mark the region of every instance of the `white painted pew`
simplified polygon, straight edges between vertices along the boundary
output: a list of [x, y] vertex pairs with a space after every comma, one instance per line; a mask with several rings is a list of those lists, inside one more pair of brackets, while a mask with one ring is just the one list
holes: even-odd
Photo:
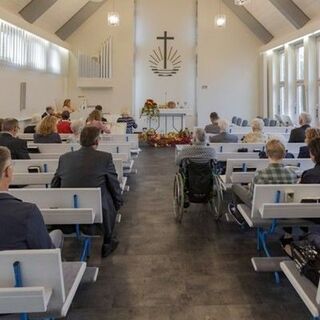
[[[281, 134], [285, 133], [286, 134], [290, 133], [293, 128], [294, 130], [294, 127], [264, 127], [264, 128], [263, 132], [266, 134]], [[233, 134], [234, 133], [239, 133], [246, 134], [253, 131], [252, 130], [251, 127], [243, 127], [237, 126], [233, 126], [229, 128], [228, 132]]]
[[[67, 144], [63, 143], [59, 144], [52, 143], [46, 144], [40, 144], [30, 143], [27, 147], [34, 148], [38, 148], [41, 154], [42, 153], [47, 153], [52, 154], [57, 153], [62, 154], [67, 152], [79, 150], [81, 146], [79, 145], [81, 144]], [[130, 157], [131, 149], [130, 143], [119, 143], [117, 144], [99, 144], [98, 149], [98, 150], [111, 153], [127, 153]]]
[[[62, 224], [69, 224], [73, 225], [78, 224], [85, 224], [102, 223], [103, 221], [101, 194], [100, 188], [54, 188], [52, 189], [10, 189], [10, 193], [14, 196], [26, 202], [35, 203], [39, 208], [43, 216], [45, 223], [49, 225]], [[77, 206], [75, 206], [74, 197], [76, 195], [78, 199]]]
[[[52, 180], [58, 166], [58, 159], [47, 159], [43, 160], [39, 159], [31, 160], [13, 160], [14, 172], [12, 185], [45, 185], [50, 184]], [[124, 177], [124, 173], [123, 163], [122, 159], [113, 159], [118, 178], [123, 190], [125, 189], [127, 179]], [[41, 167], [41, 173], [29, 173], [27, 169], [31, 167]]]
[[101, 139], [102, 143], [108, 142], [111, 143], [130, 143], [131, 145], [131, 149], [139, 149], [139, 136], [136, 134], [126, 134], [122, 135], [118, 134], [103, 134], [102, 136], [101, 134]]
[[317, 288], [309, 279], [301, 275], [296, 266], [294, 261], [282, 261], [280, 264], [281, 269], [284, 273], [300, 297], [314, 318], [320, 317], [320, 282]]
[[[86, 262], [62, 262], [59, 248], [49, 250], [30, 250], [4, 251], [0, 252], [0, 314], [33, 313], [41, 313], [41, 317], [65, 317], [67, 314], [77, 290], [86, 270]], [[15, 287], [14, 264], [20, 268], [20, 274], [22, 277], [22, 287]]]
[[[290, 219], [297, 218], [309, 218], [314, 216], [308, 216], [309, 212], [302, 210], [299, 217], [294, 208], [298, 208], [298, 213], [301, 207], [306, 209], [308, 204], [301, 204], [300, 201], [307, 198], [320, 198], [320, 185], [316, 184], [292, 184], [286, 185], [282, 185], [255, 185], [252, 203], [252, 208], [250, 208], [244, 204], [239, 204], [238, 207], [239, 211], [250, 227], [258, 227], [261, 225], [270, 224], [274, 217], [268, 214], [270, 208], [275, 208], [276, 213], [277, 211], [279, 215], [281, 208], [286, 207], [286, 218]], [[285, 203], [286, 194], [289, 195], [293, 195], [292, 203]], [[276, 203], [277, 192], [281, 192], [280, 202]], [[318, 215], [320, 219], [320, 210], [318, 210]], [[284, 217], [279, 216], [282, 220]], [[287, 209], [290, 205], [290, 210]]]
[[[260, 170], [266, 168], [268, 165], [268, 159], [228, 159], [227, 162], [225, 178], [226, 184], [237, 183], [247, 183], [251, 182], [254, 174], [252, 171], [248, 172], [246, 171], [252, 169]], [[284, 159], [282, 163], [286, 166], [298, 167], [300, 172], [300, 173], [313, 167], [314, 165], [311, 159]], [[238, 172], [233, 172], [236, 168]], [[239, 173], [239, 169], [244, 171]]]
[[[278, 136], [282, 136], [285, 141], [288, 142], [290, 137], [290, 133], [281, 133], [277, 134], [273, 133], [265, 133], [265, 135], [269, 138]], [[246, 134], [244, 133], [232, 133], [232, 134], [237, 136], [238, 137], [238, 141], [240, 144], [242, 139]], [[206, 134], [206, 140], [209, 144], [210, 142], [210, 138], [218, 134]]]
[[[18, 137], [21, 139], [29, 141], [33, 141], [34, 138], [34, 134], [30, 133], [32, 134], [26, 133], [20, 133], [19, 132]], [[61, 138], [62, 142], [63, 141], [67, 140], [70, 136], [72, 134], [59, 134]]]
[[[253, 152], [256, 150], [265, 151], [265, 144], [261, 143], [210, 143], [210, 146], [214, 148], [215, 149], [217, 153], [234, 152], [238, 152], [239, 149], [244, 149], [244, 148], [248, 150], [248, 152]], [[307, 145], [304, 143], [287, 143], [285, 146], [287, 151], [294, 154], [298, 154], [299, 152], [300, 147]]]

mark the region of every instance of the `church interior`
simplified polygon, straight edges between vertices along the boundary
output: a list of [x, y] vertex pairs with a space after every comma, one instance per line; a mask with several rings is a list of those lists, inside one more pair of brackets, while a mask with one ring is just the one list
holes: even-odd
[[320, 0], [0, 0], [0, 320], [62, 319], [75, 320], [287, 320], [320, 319]]

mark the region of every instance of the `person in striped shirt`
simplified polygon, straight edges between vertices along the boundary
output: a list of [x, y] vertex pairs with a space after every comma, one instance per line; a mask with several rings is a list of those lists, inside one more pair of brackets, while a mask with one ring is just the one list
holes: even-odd
[[117, 119], [117, 122], [120, 123], [126, 123], [127, 125], [126, 132], [127, 134], [131, 134], [133, 133], [133, 129], [136, 129], [137, 127], [137, 125], [134, 119], [130, 116], [128, 112], [123, 112], [121, 115], [121, 117]]

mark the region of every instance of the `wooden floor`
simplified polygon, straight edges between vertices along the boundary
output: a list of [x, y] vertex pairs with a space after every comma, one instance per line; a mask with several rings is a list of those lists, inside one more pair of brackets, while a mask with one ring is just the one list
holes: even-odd
[[101, 261], [100, 272], [97, 284], [82, 286], [76, 296], [68, 317], [69, 320], [188, 320], [240, 320], [244, 319], [265, 320], [297, 320], [310, 319], [309, 313], [287, 280], [283, 278], [280, 285], [275, 285], [272, 274], [258, 274], [254, 272], [249, 259], [257, 254], [254, 233], [247, 230], [242, 230], [233, 223], [222, 222], [218, 225], [204, 212], [205, 208], [201, 206], [193, 209], [184, 220], [181, 226], [174, 222], [172, 211], [172, 184], [175, 171], [174, 161], [174, 150], [169, 148], [159, 149], [145, 148], [136, 162], [137, 175], [130, 177], [129, 182], [131, 189], [125, 196], [125, 205], [122, 211], [123, 219], [117, 229], [120, 246], [113, 255]]

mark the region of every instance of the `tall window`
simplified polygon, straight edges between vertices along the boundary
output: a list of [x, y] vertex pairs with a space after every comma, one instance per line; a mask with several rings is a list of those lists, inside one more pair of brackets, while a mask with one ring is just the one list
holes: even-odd
[[24, 68], [47, 72], [58, 73], [56, 74], [66, 73], [66, 67], [68, 59], [68, 50], [67, 50], [33, 34], [4, 21], [0, 19], [0, 63], [15, 67]]
[[320, 37], [318, 37], [317, 40], [317, 100], [316, 115], [319, 120], [320, 114], [319, 115], [320, 106]]
[[306, 111], [305, 104], [305, 96], [304, 75], [304, 48], [303, 44], [298, 44], [295, 49], [296, 67], [296, 96], [295, 113], [296, 115], [302, 113], [300, 112]]
[[280, 116], [281, 115], [285, 113], [285, 54], [282, 50], [279, 54], [279, 107], [280, 111], [279, 109]]

